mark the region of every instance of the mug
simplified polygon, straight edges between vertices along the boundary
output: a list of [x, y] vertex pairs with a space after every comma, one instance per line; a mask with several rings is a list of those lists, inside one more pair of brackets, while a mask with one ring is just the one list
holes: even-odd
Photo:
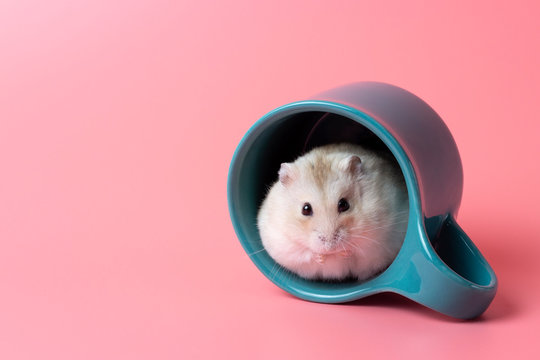
[[[466, 319], [477, 317], [485, 311], [494, 297], [497, 289], [497, 278], [489, 264], [456, 221], [463, 190], [463, 170], [457, 146], [449, 130], [442, 120], [430, 106], [414, 94], [393, 85], [377, 82], [358, 82], [323, 92], [309, 99], [288, 104], [271, 111], [256, 122], [243, 137], [234, 154], [230, 165], [227, 185], [229, 212], [237, 236], [247, 254], [262, 273], [280, 288], [300, 298], [315, 302], [338, 303], [356, 300], [376, 293], [391, 292], [399, 294], [439, 312], [455, 318]], [[409, 216], [406, 234], [400, 251], [388, 268], [378, 275], [364, 282], [352, 281], [335, 282], [306, 280], [286, 270], [276, 272], [276, 262], [264, 251], [257, 228], [257, 213], [269, 187], [277, 180], [277, 174], [281, 163], [294, 161], [299, 155], [316, 146], [339, 142], [349, 142], [391, 153], [397, 161], [405, 179], [409, 202]]]

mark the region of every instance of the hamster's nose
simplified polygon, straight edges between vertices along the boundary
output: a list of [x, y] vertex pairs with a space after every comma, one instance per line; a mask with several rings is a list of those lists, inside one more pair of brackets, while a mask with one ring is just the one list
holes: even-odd
[[318, 239], [323, 247], [327, 250], [331, 250], [332, 249], [337, 245], [338, 241], [337, 237], [332, 234], [330, 235], [318, 234]]

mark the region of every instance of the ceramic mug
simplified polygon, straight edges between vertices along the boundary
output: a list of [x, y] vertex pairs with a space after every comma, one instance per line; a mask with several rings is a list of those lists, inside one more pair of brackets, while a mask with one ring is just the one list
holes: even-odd
[[[462, 197], [463, 179], [462, 165], [456, 144], [450, 132], [442, 120], [430, 106], [413, 94], [396, 86], [375, 82], [360, 82], [326, 91], [307, 100], [294, 102], [275, 109], [258, 120], [245, 135], [236, 149], [230, 166], [228, 178], [228, 200], [230, 216], [237, 235], [244, 249], [261, 272], [279, 287], [296, 296], [307, 300], [328, 303], [347, 302], [380, 292], [394, 292], [449, 316], [465, 319], [477, 317], [486, 310], [496, 293], [497, 281], [494, 272], [477, 248], [455, 221]], [[276, 272], [276, 263], [263, 249], [257, 227], [257, 213], [268, 188], [277, 180], [277, 173], [281, 162], [290, 162], [310, 148], [328, 143], [353, 142], [392, 153], [400, 167], [406, 182], [409, 201], [409, 215], [407, 231], [400, 251], [389, 267], [375, 278], [362, 282], [328, 282], [303, 279], [287, 271]]]

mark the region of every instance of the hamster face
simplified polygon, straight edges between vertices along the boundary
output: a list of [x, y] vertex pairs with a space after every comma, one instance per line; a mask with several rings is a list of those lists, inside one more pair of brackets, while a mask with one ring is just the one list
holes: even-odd
[[290, 168], [291, 176], [296, 176], [287, 184], [281, 184], [288, 195], [285, 200], [288, 212], [292, 220], [290, 226], [292, 232], [296, 234], [295, 239], [315, 254], [319, 255], [319, 260], [323, 260], [325, 255], [338, 254], [345, 255], [350, 252], [351, 242], [360, 212], [361, 206], [361, 191], [360, 176], [348, 170], [348, 162], [358, 160], [354, 159], [344, 159], [345, 164], [335, 163], [328, 163], [308, 164], [312, 171], [302, 172], [298, 169]]
[[387, 166], [369, 154], [357, 154], [361, 150], [352, 151], [348, 147], [330, 146], [316, 149], [290, 163], [282, 163], [279, 172], [279, 179], [271, 188], [259, 212], [258, 226], [264, 248], [277, 263], [302, 277], [310, 279], [330, 279], [337, 280], [352, 276], [363, 280], [386, 268], [393, 260], [403, 241], [408, 214], [406, 210], [406, 198], [400, 202], [394, 200], [401, 190], [393, 177], [375, 176]]

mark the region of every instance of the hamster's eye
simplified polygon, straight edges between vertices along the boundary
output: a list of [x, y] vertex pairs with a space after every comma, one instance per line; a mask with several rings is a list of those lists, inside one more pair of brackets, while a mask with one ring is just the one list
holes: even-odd
[[302, 214], [305, 216], [309, 216], [313, 215], [313, 211], [311, 205], [309, 203], [305, 203], [302, 208]]
[[338, 212], [341, 213], [347, 211], [350, 207], [350, 206], [347, 200], [343, 198], [341, 198], [338, 203]]

